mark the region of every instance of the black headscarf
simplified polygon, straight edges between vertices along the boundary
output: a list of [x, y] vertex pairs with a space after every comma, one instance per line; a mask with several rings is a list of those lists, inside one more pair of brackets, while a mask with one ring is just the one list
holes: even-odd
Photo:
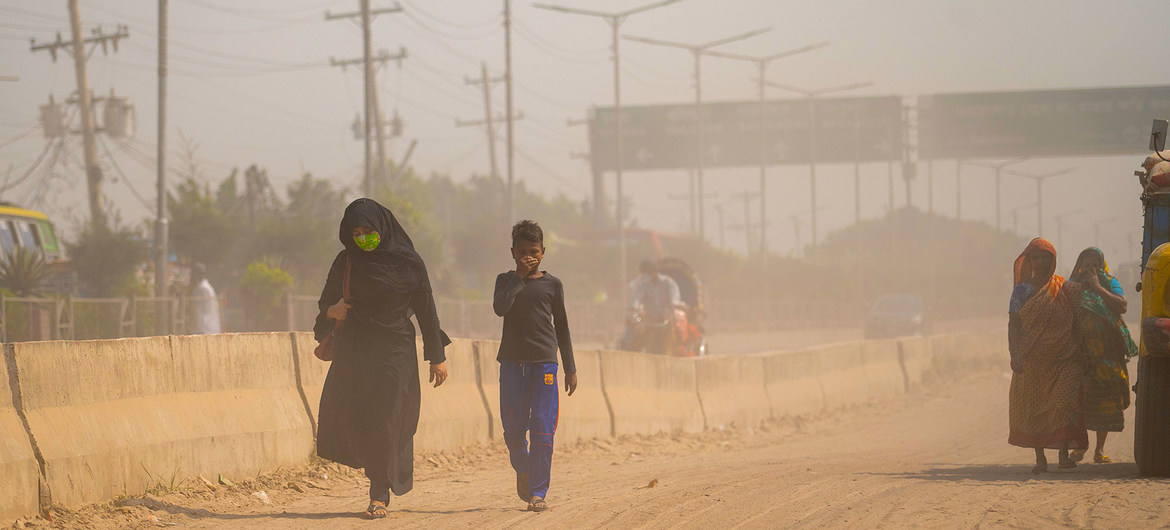
[[[339, 238], [352, 260], [352, 273], [354, 277], [379, 284], [382, 289], [403, 293], [410, 293], [419, 290], [430, 291], [430, 285], [425, 265], [421, 257], [416, 251], [410, 238], [389, 209], [370, 198], [360, 198], [347, 205], [339, 230]], [[352, 229], [361, 226], [369, 227], [379, 233], [380, 243], [376, 250], [366, 252], [360, 249], [354, 240]]]

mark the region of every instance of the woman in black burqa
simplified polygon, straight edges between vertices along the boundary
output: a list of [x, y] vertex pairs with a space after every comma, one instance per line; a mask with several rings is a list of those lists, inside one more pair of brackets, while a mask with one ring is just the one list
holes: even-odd
[[[424, 358], [430, 362], [430, 379], [437, 388], [447, 377], [444, 348], [450, 341], [441, 330], [425, 266], [407, 234], [389, 210], [370, 198], [355, 199], [346, 209], [338, 233], [344, 248], [334, 260], [318, 303], [320, 311], [314, 329], [318, 342], [329, 334], [338, 320], [343, 322], [335, 339], [333, 360], [323, 387], [320, 405], [317, 450], [319, 456], [354, 468], [363, 468], [371, 483], [368, 517], [386, 517], [390, 491], [402, 496], [413, 488], [413, 439], [420, 415], [420, 387], [414, 325], [409, 320], [410, 313], [416, 316], [423, 340]], [[343, 300], [343, 281], [348, 259], [350, 268], [350, 300]]]

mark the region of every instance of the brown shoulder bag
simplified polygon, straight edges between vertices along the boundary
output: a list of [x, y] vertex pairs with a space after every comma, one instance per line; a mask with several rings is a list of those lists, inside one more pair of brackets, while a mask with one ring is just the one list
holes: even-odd
[[[338, 320], [329, 335], [328, 335], [319, 342], [314, 351], [314, 356], [323, 361], [332, 361], [335, 339], [338, 332], [343, 323], [343, 320]], [[343, 300], [348, 300], [350, 297], [350, 259], [347, 254], [346, 261], [345, 271], [343, 279]]]

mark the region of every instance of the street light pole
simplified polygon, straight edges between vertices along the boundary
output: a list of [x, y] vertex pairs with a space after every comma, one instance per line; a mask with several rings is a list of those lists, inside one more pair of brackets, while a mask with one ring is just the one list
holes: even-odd
[[[614, 119], [616, 151], [615, 183], [616, 193], [616, 216], [617, 220], [620, 261], [619, 281], [623, 302], [627, 296], [628, 272], [628, 254], [624, 220], [624, 209], [622, 201], [623, 185], [623, 144], [620, 79], [619, 29], [621, 25], [629, 16], [678, 2], [682, 0], [663, 0], [615, 13], [603, 12], [544, 4], [533, 4], [533, 7], [569, 14], [576, 14], [602, 18], [611, 26], [612, 34], [614, 85]], [[603, 200], [600, 196], [594, 200]]]
[[1043, 206], [1042, 183], [1049, 178], [1065, 175], [1074, 171], [1071, 167], [1059, 170], [1042, 174], [1027, 173], [1011, 170], [1005, 170], [1004, 172], [1009, 175], [1033, 179], [1036, 183], [1037, 189], [1037, 236], [1042, 238], [1043, 230]]
[[815, 98], [826, 94], [856, 89], [871, 86], [873, 82], [861, 82], [844, 85], [811, 90], [793, 86], [764, 80], [765, 84], [772, 87], [800, 94], [806, 96], [809, 102], [810, 130], [809, 168], [810, 178], [810, 204], [811, 216], [810, 220], [811, 244], [815, 245], [817, 241], [817, 228], [816, 174], [816, 151], [817, 123], [815, 104]]
[[1009, 166], [1026, 161], [1028, 157], [1021, 157], [997, 163], [966, 162], [969, 165], [980, 167], [990, 168], [995, 171], [995, 203], [996, 209], [995, 213], [996, 221], [996, 231], [1002, 231], [1001, 206], [1001, 184], [1002, 170]]
[[695, 91], [695, 105], [694, 120], [696, 143], [696, 171], [699, 230], [700, 238], [705, 239], [704, 204], [704, 170], [706, 153], [705, 144], [705, 129], [701, 114], [702, 95], [701, 88], [701, 56], [710, 48], [745, 39], [771, 31], [771, 28], [764, 28], [697, 45], [692, 45], [649, 38], [625, 35], [625, 39], [648, 44], [684, 49], [693, 53], [694, 63]]
[[767, 136], [766, 131], [767, 118], [764, 108], [766, 104], [766, 70], [770, 63], [778, 59], [803, 53], [827, 46], [827, 41], [809, 45], [763, 57], [757, 57], [709, 50], [702, 53], [712, 56], [755, 63], [758, 69], [758, 94], [760, 106], [759, 112], [760, 128], [759, 132], [760, 148], [759, 181], [760, 191], [760, 244], [761, 256], [767, 260], [766, 217], [766, 168], [768, 156]]

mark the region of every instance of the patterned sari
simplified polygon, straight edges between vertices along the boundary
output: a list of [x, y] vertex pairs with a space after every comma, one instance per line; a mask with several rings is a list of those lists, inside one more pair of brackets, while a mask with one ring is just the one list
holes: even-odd
[[1082, 404], [1082, 382], [1084, 364], [1076, 346], [1073, 323], [1080, 298], [1076, 284], [1066, 286], [1063, 278], [1049, 271], [1034, 271], [1026, 258], [1035, 252], [1047, 252], [1055, 258], [1055, 248], [1046, 240], [1036, 237], [1015, 262], [1015, 282], [1009, 311], [1018, 314], [1022, 324], [1016, 351], [1022, 361], [1022, 371], [1013, 374], [1009, 394], [1009, 443], [1020, 447], [1062, 449], [1084, 449], [1088, 447]]
[[[1130, 387], [1127, 369], [1127, 361], [1137, 354], [1137, 348], [1122, 317], [1110, 309], [1099, 295], [1085, 289], [1081, 295], [1075, 323], [1080, 339], [1078, 345], [1085, 362], [1085, 376], [1083, 382], [1085, 405], [1085, 425], [1088, 430], [1120, 432], [1124, 427], [1124, 411], [1130, 406]], [[1119, 282], [1110, 274], [1102, 251], [1093, 247], [1083, 250], [1072, 273], [1072, 277], [1079, 278], [1082, 271], [1082, 262], [1091, 255], [1098, 256], [1103, 266], [1098, 273], [1097, 281], [1106, 289], [1115, 294], [1124, 296]]]

